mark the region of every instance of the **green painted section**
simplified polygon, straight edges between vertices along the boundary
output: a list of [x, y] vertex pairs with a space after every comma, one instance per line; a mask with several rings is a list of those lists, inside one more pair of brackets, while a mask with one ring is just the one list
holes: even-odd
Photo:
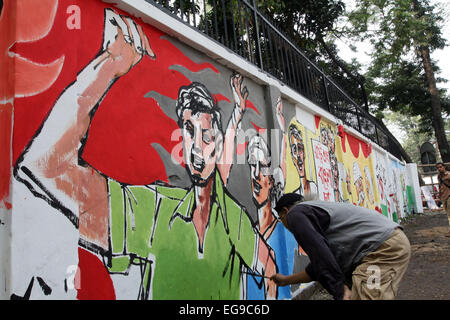
[[195, 198], [193, 189], [187, 190], [179, 188], [153, 185], [147, 186], [132, 186], [124, 187], [110, 179], [109, 184], [111, 196], [111, 240], [113, 257], [110, 272], [126, 273], [131, 264], [139, 264], [145, 271], [142, 277], [143, 285], [154, 299], [241, 299], [241, 268], [253, 268], [255, 253], [256, 233], [246, 212], [224, 191], [220, 178], [216, 175], [216, 181], [212, 196], [213, 203], [202, 249], [192, 220]]
[[381, 204], [382, 214], [387, 217], [389, 217], [388, 211], [388, 207], [385, 205]]
[[410, 213], [417, 207], [416, 200], [413, 187], [407, 185], [406, 187], [407, 201], [408, 213]]

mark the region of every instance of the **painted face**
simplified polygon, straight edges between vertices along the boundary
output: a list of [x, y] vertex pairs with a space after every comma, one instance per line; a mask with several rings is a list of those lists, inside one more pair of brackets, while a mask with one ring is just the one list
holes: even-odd
[[300, 177], [304, 177], [305, 175], [304, 161], [305, 159], [304, 145], [301, 139], [300, 139], [294, 135], [290, 135], [290, 145], [293, 162], [295, 166], [296, 167]]
[[263, 150], [256, 146], [252, 149], [248, 160], [250, 167], [252, 194], [253, 199], [256, 205], [259, 207], [263, 205], [268, 201], [271, 190], [273, 186], [273, 182], [270, 171], [270, 164], [267, 160]]
[[333, 133], [331, 129], [328, 129], [328, 145], [330, 152], [334, 154], [335, 152], [335, 139]]
[[364, 191], [364, 184], [363, 179], [361, 176], [355, 183], [357, 194], [358, 196], [358, 200], [360, 203], [364, 201], [365, 196]]
[[184, 157], [187, 170], [193, 181], [194, 185], [205, 185], [212, 176], [215, 171], [216, 161], [216, 131], [213, 127], [211, 114], [205, 113], [198, 113], [192, 114], [192, 110], [186, 109], [183, 114], [183, 135]]

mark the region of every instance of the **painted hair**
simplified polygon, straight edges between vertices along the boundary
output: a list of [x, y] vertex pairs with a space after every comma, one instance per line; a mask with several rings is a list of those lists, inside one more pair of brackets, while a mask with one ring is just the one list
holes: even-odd
[[289, 129], [289, 135], [292, 136], [296, 137], [298, 139], [303, 143], [303, 139], [299, 130], [294, 124], [290, 124]]
[[187, 86], [182, 86], [179, 91], [176, 107], [176, 112], [178, 116], [178, 124], [181, 129], [183, 126], [183, 114], [185, 110], [191, 110], [193, 114], [200, 113], [207, 113], [212, 115], [212, 120], [213, 124], [218, 130], [222, 131], [221, 116], [220, 111], [217, 105], [212, 96], [206, 87], [202, 83], [194, 82]]

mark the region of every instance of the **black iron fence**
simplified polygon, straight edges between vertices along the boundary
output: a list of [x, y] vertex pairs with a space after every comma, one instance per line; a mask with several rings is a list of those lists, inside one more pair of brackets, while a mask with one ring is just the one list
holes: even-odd
[[247, 60], [278, 79], [339, 119], [388, 151], [399, 159], [402, 158], [401, 145], [383, 124], [362, 108], [353, 100], [296, 46], [289, 39], [271, 20], [259, 12], [254, 0], [145, 0], [176, 17], [180, 20], [225, 46]]

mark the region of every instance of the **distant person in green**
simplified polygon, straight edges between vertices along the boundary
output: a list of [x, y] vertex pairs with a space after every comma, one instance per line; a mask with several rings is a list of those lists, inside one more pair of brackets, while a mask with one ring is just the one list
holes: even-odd
[[448, 217], [449, 226], [449, 230], [446, 236], [450, 238], [450, 174], [446, 169], [445, 165], [441, 162], [439, 162], [435, 165], [438, 171], [439, 191], [439, 197], [442, 203]]

